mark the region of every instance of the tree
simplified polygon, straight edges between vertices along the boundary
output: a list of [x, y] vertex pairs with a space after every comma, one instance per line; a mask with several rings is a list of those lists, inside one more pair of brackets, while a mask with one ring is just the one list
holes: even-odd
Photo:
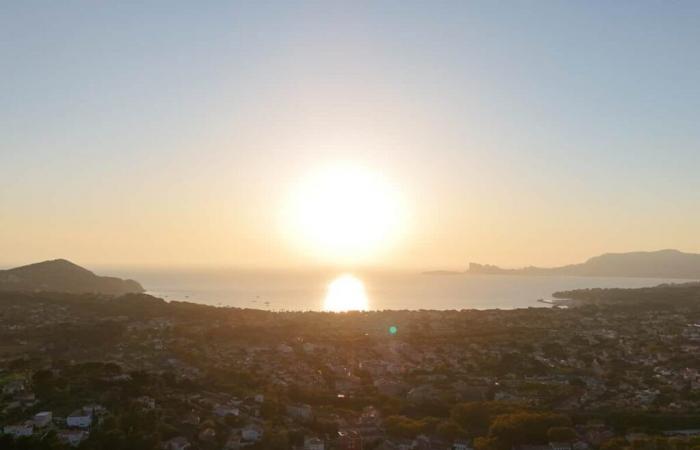
[[497, 439], [509, 448], [515, 445], [528, 444], [539, 444], [548, 442], [548, 429], [555, 427], [563, 427], [570, 426], [570, 420], [564, 415], [552, 413], [524, 412], [501, 415], [494, 420], [489, 429], [489, 436]]
[[467, 435], [466, 431], [452, 420], [447, 420], [439, 423], [436, 428], [436, 433], [440, 436], [447, 439], [452, 440], [465, 437]]
[[498, 402], [484, 401], [477, 401], [475, 402], [467, 402], [458, 404], [453, 407], [450, 415], [452, 420], [464, 429], [474, 432], [486, 432], [491, 424], [492, 420], [498, 415], [513, 412], [515, 408], [513, 405]]
[[570, 427], [551, 427], [547, 432], [547, 436], [549, 441], [554, 442], [572, 442], [576, 439], [577, 435], [576, 431]]
[[504, 446], [502, 442], [495, 438], [489, 437], [482, 437], [484, 436], [475, 438], [474, 442], [474, 446], [475, 450], [508, 450]]

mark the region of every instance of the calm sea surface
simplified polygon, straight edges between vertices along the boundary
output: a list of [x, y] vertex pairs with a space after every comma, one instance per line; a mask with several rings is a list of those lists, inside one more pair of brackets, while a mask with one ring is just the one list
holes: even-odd
[[[543, 307], [548, 307], [537, 299], [551, 299], [552, 292], [582, 288], [605, 287], [619, 287], [628, 288], [652, 286], [667, 282], [683, 282], [687, 280], [677, 280], [641, 278], [621, 278], [478, 275], [428, 275], [416, 273], [371, 273], [353, 272], [352, 275], [363, 281], [369, 302], [369, 309], [375, 310], [390, 309], [434, 309], [438, 310]], [[117, 276], [128, 277], [138, 280], [150, 294], [169, 300], [180, 300], [212, 305], [275, 310], [322, 310], [328, 285], [343, 273], [278, 272], [268, 271], [198, 271], [122, 270], [108, 272]]]

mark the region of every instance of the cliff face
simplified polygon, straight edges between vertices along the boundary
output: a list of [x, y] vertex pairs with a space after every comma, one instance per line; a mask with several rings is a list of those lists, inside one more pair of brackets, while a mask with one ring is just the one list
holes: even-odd
[[489, 274], [538, 275], [562, 275], [585, 276], [620, 277], [678, 278], [683, 279], [700, 279], [700, 254], [685, 253], [675, 250], [661, 250], [653, 252], [637, 252], [600, 255], [592, 258], [583, 263], [551, 268], [528, 267], [520, 269], [503, 269], [496, 266], [471, 263], [468, 273]]
[[137, 282], [133, 280], [128, 280], [112, 277], [99, 276], [90, 271], [64, 259], [58, 259], [0, 271], [0, 290], [25, 291], [47, 291], [77, 293], [96, 293], [110, 295], [119, 295], [144, 292], [143, 287]]

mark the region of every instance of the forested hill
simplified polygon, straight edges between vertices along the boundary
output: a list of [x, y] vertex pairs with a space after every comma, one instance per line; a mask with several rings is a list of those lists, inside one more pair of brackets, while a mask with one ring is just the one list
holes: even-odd
[[73, 293], [96, 293], [108, 295], [119, 295], [144, 292], [143, 287], [137, 282], [133, 280], [126, 280], [114, 277], [99, 276], [90, 271], [64, 259], [57, 259], [0, 271], [0, 290], [11, 291], [47, 291]]
[[613, 288], [605, 288], [583, 289], [557, 292], [553, 294], [553, 298], [573, 300], [574, 304], [581, 305], [595, 304], [600, 305], [660, 306], [700, 305], [700, 282], [672, 284], [664, 284], [653, 287], [629, 289]]

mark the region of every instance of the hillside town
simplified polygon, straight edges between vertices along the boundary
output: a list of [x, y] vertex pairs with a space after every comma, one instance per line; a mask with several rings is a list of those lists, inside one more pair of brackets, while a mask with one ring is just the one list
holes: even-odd
[[484, 450], [691, 449], [700, 446], [700, 305], [591, 305], [572, 308], [536, 308], [508, 310], [334, 312], [280, 312], [216, 307], [165, 301], [139, 293], [116, 298], [89, 295], [0, 293], [0, 448], [85, 449], [287, 449], [320, 450], [395, 449]]

